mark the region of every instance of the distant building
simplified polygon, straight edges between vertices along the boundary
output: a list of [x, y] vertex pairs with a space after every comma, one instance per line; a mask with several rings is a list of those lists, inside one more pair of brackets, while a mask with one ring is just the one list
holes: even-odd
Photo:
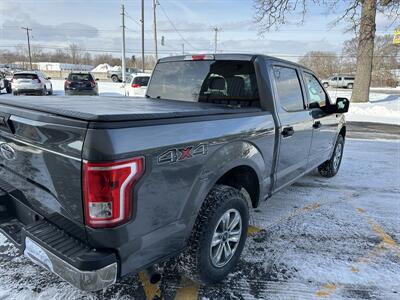
[[[33, 69], [43, 71], [89, 71], [93, 69], [93, 66], [89, 65], [75, 64], [60, 63], [52, 62], [33, 62], [32, 65]], [[29, 68], [29, 63], [25, 62], [16, 62], [11, 65], [15, 68], [19, 68], [24, 69]]]

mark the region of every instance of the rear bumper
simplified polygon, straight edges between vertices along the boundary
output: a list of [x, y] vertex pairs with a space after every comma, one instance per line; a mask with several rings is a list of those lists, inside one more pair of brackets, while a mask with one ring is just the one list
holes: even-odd
[[26, 89], [28, 88], [20, 89], [16, 88], [15, 87], [14, 92], [16, 92], [20, 94], [42, 94], [43, 90], [43, 88], [32, 88]]
[[94, 96], [98, 95], [98, 92], [95, 90], [65, 90], [65, 95], [71, 96], [76, 95], [90, 95]]
[[[94, 249], [83, 242], [71, 236], [65, 232], [39, 216], [29, 208], [8, 194], [4, 193], [0, 189], [0, 231], [12, 242], [18, 247], [21, 252], [35, 263], [43, 267], [52, 272], [79, 289], [87, 291], [95, 291], [100, 290], [116, 282], [118, 275], [118, 261], [115, 253], [108, 250]], [[27, 221], [31, 218], [37, 221]]]

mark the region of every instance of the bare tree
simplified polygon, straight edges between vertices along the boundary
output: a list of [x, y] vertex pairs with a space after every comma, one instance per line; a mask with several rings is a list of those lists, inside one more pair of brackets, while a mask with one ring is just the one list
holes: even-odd
[[81, 59], [82, 52], [81, 48], [78, 44], [74, 43], [73, 43], [68, 46], [70, 54], [71, 59], [71, 63], [74, 64], [78, 64], [80, 59]]
[[256, 20], [260, 27], [260, 33], [266, 32], [272, 28], [276, 28], [285, 23], [288, 15], [299, 12], [302, 14], [299, 23], [303, 23], [308, 10], [309, 5], [323, 5], [330, 9], [335, 9], [338, 7], [345, 7], [342, 13], [342, 17], [336, 20], [334, 24], [343, 19], [347, 20], [350, 24], [351, 29], [358, 31], [357, 54], [356, 78], [352, 95], [352, 101], [357, 102], [367, 102], [369, 99], [369, 90], [371, 82], [372, 65], [374, 46], [374, 40], [376, 28], [376, 22], [375, 20], [377, 11], [384, 13], [397, 19], [400, 15], [400, 0], [333, 0], [329, 1], [323, 0], [255, 0]]
[[319, 78], [326, 78], [334, 74], [339, 72], [340, 68], [339, 69], [340, 60], [336, 54], [331, 52], [315, 51], [307, 52], [303, 57], [299, 59], [299, 63], [304, 65], [311, 69], [317, 74]]

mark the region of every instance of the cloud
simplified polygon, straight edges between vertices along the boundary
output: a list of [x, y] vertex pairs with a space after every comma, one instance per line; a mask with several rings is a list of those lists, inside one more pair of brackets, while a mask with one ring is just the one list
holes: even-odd
[[65, 41], [69, 39], [89, 39], [98, 37], [99, 33], [98, 29], [95, 27], [77, 22], [63, 23], [56, 25], [44, 25], [33, 20], [27, 15], [20, 15], [12, 20], [5, 20], [2, 25], [2, 39], [7, 40], [22, 40], [24, 37], [24, 33], [21, 28], [27, 26], [32, 29], [32, 35], [35, 40], [46, 41]]

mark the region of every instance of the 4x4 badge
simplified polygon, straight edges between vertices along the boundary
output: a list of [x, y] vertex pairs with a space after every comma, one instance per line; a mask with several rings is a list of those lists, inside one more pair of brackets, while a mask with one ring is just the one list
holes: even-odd
[[0, 143], [0, 152], [5, 159], [11, 161], [16, 159], [16, 154], [14, 150], [10, 145], [6, 143], [2, 143], [1, 145]]
[[158, 157], [158, 164], [171, 163], [177, 162], [192, 158], [199, 155], [206, 155], [208, 151], [207, 145], [205, 144], [201, 144], [197, 146], [190, 146], [183, 148], [177, 148], [168, 150], [164, 152], [160, 155]]

